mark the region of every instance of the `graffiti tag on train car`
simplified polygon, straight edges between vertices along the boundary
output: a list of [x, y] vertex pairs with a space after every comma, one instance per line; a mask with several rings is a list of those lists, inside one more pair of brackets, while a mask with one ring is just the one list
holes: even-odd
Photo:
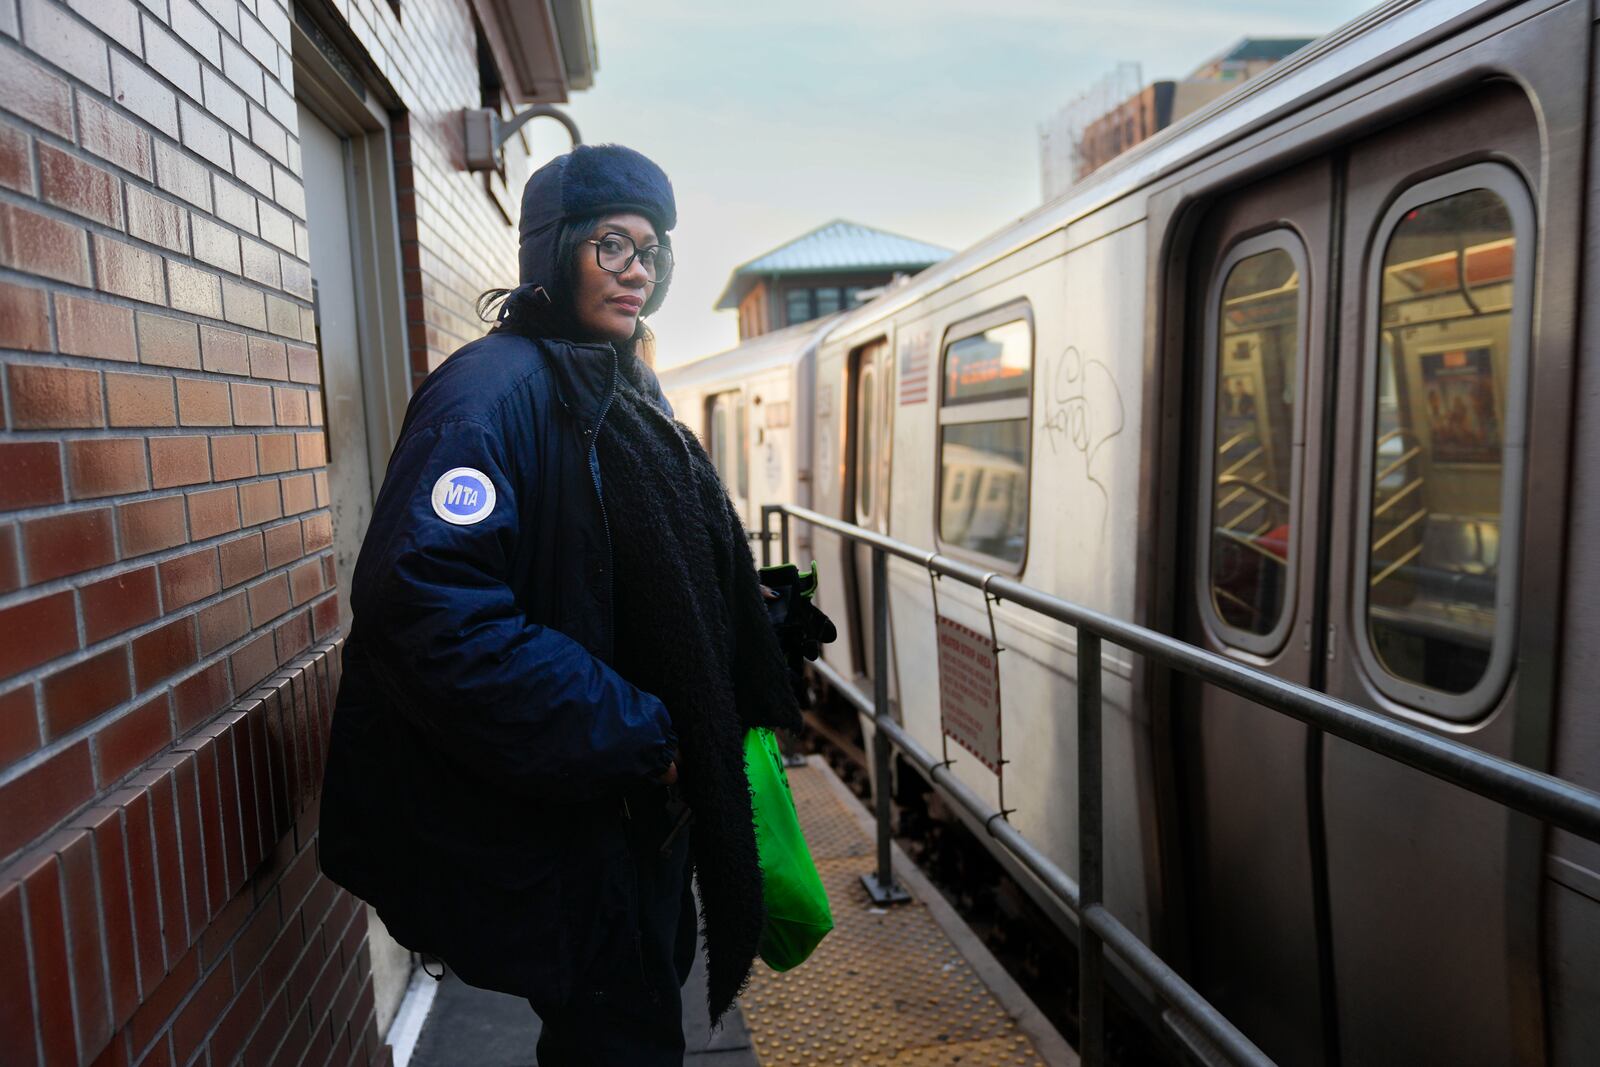
[[1099, 359], [1087, 359], [1072, 345], [1057, 357], [1047, 360], [1044, 375], [1043, 420], [1041, 424], [1054, 454], [1065, 448], [1082, 455], [1085, 477], [1108, 503], [1108, 489], [1095, 464], [1102, 447], [1121, 434], [1125, 426], [1125, 410], [1120, 390], [1109, 367]]

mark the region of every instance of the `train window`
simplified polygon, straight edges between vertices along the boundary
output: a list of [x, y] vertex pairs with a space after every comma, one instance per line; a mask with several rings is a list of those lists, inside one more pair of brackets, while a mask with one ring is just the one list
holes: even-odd
[[1209, 492], [1207, 534], [1200, 546], [1210, 621], [1230, 643], [1264, 654], [1280, 646], [1289, 624], [1295, 560], [1295, 529], [1299, 458], [1297, 429], [1304, 326], [1304, 255], [1298, 240], [1285, 230], [1241, 241], [1223, 259], [1211, 288], [1207, 356], [1209, 449], [1203, 460]]
[[871, 520], [877, 450], [875, 435], [877, 424], [875, 402], [875, 367], [869, 365], [861, 368], [857, 405], [856, 496], [857, 522], [865, 522]]
[[978, 328], [947, 342], [943, 354], [939, 441], [938, 529], [941, 543], [1020, 566], [1025, 554], [1028, 511], [1029, 473], [1028, 424], [1033, 353], [1031, 320], [1015, 307], [986, 315], [970, 324]]
[[1369, 402], [1363, 531], [1366, 565], [1357, 607], [1365, 624], [1365, 655], [1378, 683], [1398, 699], [1458, 718], [1481, 711], [1483, 691], [1497, 692], [1510, 663], [1510, 635], [1524, 428], [1527, 299], [1532, 211], [1525, 189], [1506, 167], [1481, 164], [1412, 188], [1391, 210], [1378, 237], [1382, 255], [1371, 283], [1375, 317], [1368, 347], [1373, 393]]

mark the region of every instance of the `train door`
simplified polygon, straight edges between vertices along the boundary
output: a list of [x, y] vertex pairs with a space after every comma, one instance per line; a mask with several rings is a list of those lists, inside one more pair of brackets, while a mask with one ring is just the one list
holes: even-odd
[[[1564, 462], [1564, 442], [1529, 432], [1528, 413], [1535, 380], [1563, 410], [1568, 400], [1553, 378], [1568, 356], [1538, 361], [1533, 328], [1535, 224], [1544, 125], [1522, 91], [1504, 82], [1352, 147], [1348, 160], [1339, 357], [1339, 420], [1329, 598], [1328, 688], [1331, 694], [1505, 757], [1541, 766], [1549, 753], [1519, 742], [1547, 722], [1552, 648], [1522, 639], [1539, 626], [1518, 621], [1552, 606], [1525, 602], [1526, 578], [1557, 564], [1523, 557], [1519, 547], [1531, 524], [1558, 530], [1564, 520], [1560, 495], [1527, 492], [1529, 472]], [[1543, 1063], [1537, 941], [1540, 828], [1488, 801], [1339, 740], [1328, 740], [1323, 767], [1331, 933], [1344, 1062]]]
[[710, 395], [705, 402], [707, 452], [718, 471], [740, 518], [749, 527], [752, 521], [749, 487], [749, 453], [747, 404], [743, 390], [735, 389]]
[[[844, 502], [845, 518], [859, 527], [887, 534], [887, 472], [889, 367], [887, 341], [878, 339], [854, 351], [850, 360], [847, 454], [849, 464]], [[861, 674], [872, 679], [874, 667], [874, 641], [871, 596], [871, 549], [857, 543], [849, 548], [853, 595], [852, 611], [855, 661]]]
[[[1322, 159], [1246, 189], [1213, 206], [1196, 237], [1190, 266], [1193, 421], [1202, 442], [1191, 455], [1187, 636], [1198, 644], [1303, 685], [1317, 684], [1311, 635], [1320, 630], [1315, 563], [1321, 526], [1317, 474], [1326, 462], [1319, 449], [1325, 363], [1323, 310], [1330, 264], [1332, 166]], [[1296, 1064], [1323, 1064], [1325, 978], [1319, 944], [1318, 810], [1315, 741], [1307, 727], [1212, 687], [1190, 689], [1175, 720], [1184, 845], [1184, 890], [1190, 914], [1192, 978], [1199, 989], [1276, 1060]]]

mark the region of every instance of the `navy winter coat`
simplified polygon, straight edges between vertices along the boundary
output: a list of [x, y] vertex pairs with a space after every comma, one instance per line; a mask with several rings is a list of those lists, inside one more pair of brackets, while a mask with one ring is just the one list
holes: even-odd
[[346, 646], [322, 801], [320, 859], [326, 875], [374, 905], [392, 934], [407, 948], [439, 956], [470, 983], [530, 998], [537, 1009], [558, 1010], [580, 991], [586, 975], [606, 972], [611, 928], [629, 922], [635, 889], [622, 822], [621, 792], [665, 771], [676, 742], [665, 706], [608, 667], [612, 652], [612, 549], [594, 444], [617, 386], [618, 358], [609, 346], [540, 341], [503, 331], [465, 346], [428, 377], [412, 400], [357, 563], [351, 596], [354, 619]]

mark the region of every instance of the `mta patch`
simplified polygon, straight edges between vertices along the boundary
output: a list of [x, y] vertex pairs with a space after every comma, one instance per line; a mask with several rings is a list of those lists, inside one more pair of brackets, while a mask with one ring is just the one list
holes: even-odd
[[470, 467], [458, 467], [445, 472], [434, 484], [431, 497], [433, 510], [444, 521], [457, 525], [470, 525], [481, 521], [492, 512], [496, 499], [495, 489], [491, 480], [482, 472]]

